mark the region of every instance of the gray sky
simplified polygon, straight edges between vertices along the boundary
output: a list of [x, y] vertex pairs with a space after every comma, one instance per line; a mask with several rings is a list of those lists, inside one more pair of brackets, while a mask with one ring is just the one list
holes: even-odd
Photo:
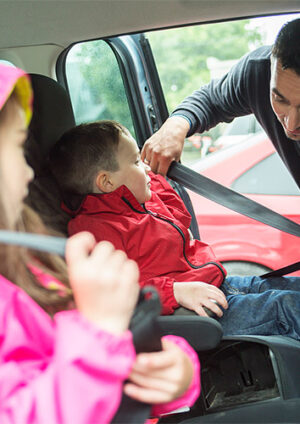
[[273, 44], [276, 36], [283, 24], [289, 21], [300, 17], [300, 13], [298, 14], [288, 15], [284, 15], [271, 17], [259, 18], [253, 19], [250, 25], [256, 27], [260, 28], [265, 37], [264, 44]]

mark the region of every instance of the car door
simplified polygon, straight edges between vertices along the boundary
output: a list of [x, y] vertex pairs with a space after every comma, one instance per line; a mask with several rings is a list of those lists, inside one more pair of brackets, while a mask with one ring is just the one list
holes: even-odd
[[[256, 29], [254, 20], [230, 21], [184, 28], [178, 28], [161, 31], [123, 36], [85, 42], [72, 46], [60, 56], [57, 67], [58, 78], [69, 90], [74, 108], [77, 123], [99, 119], [114, 119], [126, 125], [135, 137], [140, 148], [149, 137], [161, 126], [177, 103], [194, 89], [208, 82], [211, 78], [218, 77], [237, 61], [238, 57], [247, 52], [250, 44], [252, 49], [266, 42]], [[208, 149], [224, 130], [224, 124], [220, 124], [204, 135], [196, 135], [185, 141], [182, 159], [183, 164], [189, 165], [207, 155]], [[181, 186], [174, 187], [180, 192], [193, 218], [192, 230], [195, 237], [199, 238], [198, 226], [190, 199]], [[273, 38], [280, 26], [273, 25]], [[286, 19], [292, 19], [293, 15], [281, 19], [280, 25]], [[218, 240], [208, 241], [217, 244]], [[261, 262], [266, 268], [270, 265]], [[218, 56], [218, 59], [207, 55]]]
[[[81, 43], [72, 46], [61, 55], [57, 64], [58, 79], [69, 92], [74, 110], [76, 123], [88, 122], [99, 119], [113, 119], [119, 121], [129, 129], [135, 138], [141, 149], [144, 143], [162, 124], [168, 116], [168, 112], [151, 50], [147, 39], [143, 33]], [[194, 237], [199, 239], [199, 231], [192, 204], [187, 193], [184, 188], [175, 182], [171, 182], [176, 191], [180, 194], [192, 217], [191, 230]]]

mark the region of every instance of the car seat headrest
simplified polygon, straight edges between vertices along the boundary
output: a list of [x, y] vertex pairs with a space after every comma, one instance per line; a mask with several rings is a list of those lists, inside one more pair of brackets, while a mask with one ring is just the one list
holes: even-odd
[[69, 219], [68, 215], [60, 209], [61, 197], [58, 185], [51, 174], [47, 165], [47, 158], [51, 149], [64, 132], [75, 126], [75, 121], [70, 99], [66, 90], [54, 80], [46, 76], [35, 74], [30, 75], [34, 92], [33, 117], [29, 129], [29, 136], [25, 145], [26, 157], [28, 162], [34, 170], [35, 176], [29, 187], [29, 194], [25, 202], [34, 209], [40, 216], [48, 228], [59, 232], [59, 233], [67, 235], [67, 223]]
[[58, 83], [49, 77], [37, 74], [30, 74], [34, 95], [34, 102], [33, 107], [34, 109], [32, 121], [30, 125], [30, 128], [36, 141], [39, 145], [41, 154], [43, 158], [47, 157], [50, 150], [63, 133], [75, 126], [75, 121], [70, 98], [66, 90]]

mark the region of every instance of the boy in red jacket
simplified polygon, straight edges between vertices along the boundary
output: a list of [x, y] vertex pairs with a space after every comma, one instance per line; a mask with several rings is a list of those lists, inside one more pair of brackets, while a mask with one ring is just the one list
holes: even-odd
[[80, 125], [66, 132], [52, 150], [50, 157], [50, 167], [63, 193], [65, 204], [63, 208], [69, 212], [71, 216], [68, 226], [69, 235], [85, 230], [93, 233], [97, 240], [108, 240], [118, 249], [125, 251], [129, 258], [137, 262], [140, 269], [140, 285], [154, 285], [160, 293], [163, 314], [171, 314], [181, 305], [203, 316], [207, 315], [204, 307], [215, 313], [223, 327], [224, 334], [260, 334], [267, 335], [284, 334], [300, 340], [300, 322], [298, 317], [300, 308], [300, 278], [292, 277], [284, 277], [265, 279], [258, 277], [227, 277], [225, 282], [226, 271], [216, 259], [211, 249], [207, 244], [191, 238], [189, 231], [191, 218], [181, 199], [164, 178], [150, 172], [150, 168], [142, 162], [137, 144], [125, 127], [113, 121], [102, 121]]

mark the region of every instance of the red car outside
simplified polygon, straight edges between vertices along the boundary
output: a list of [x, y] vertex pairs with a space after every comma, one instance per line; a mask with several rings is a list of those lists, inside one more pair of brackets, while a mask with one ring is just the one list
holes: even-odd
[[[276, 269], [298, 261], [300, 249], [300, 238], [287, 234], [232, 211], [189, 191], [199, 226], [200, 235], [202, 240], [212, 245], [218, 259], [224, 263], [229, 274], [250, 275], [259, 275], [271, 269]], [[200, 160], [191, 166], [192, 169], [220, 183], [237, 191], [266, 206], [296, 222], [300, 223], [300, 193], [299, 189], [275, 151], [265, 133], [262, 132], [244, 141], [211, 154]], [[292, 274], [300, 276], [300, 271]]]

